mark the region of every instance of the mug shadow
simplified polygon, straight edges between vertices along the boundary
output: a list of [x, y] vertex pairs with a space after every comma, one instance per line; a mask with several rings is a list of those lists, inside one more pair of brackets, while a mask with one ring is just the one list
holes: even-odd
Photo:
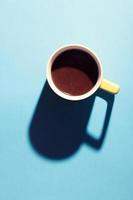
[[[81, 145], [81, 144], [85, 143], [92, 147], [92, 148], [96, 150], [100, 150], [104, 142], [108, 127], [113, 106], [114, 100], [114, 95], [108, 93], [101, 90], [99, 90], [92, 96], [87, 99], [80, 101], [72, 102], [74, 101], [65, 100], [55, 94], [51, 89], [46, 81], [38, 102], [30, 124], [29, 131], [29, 139], [32, 146], [34, 150], [44, 157], [49, 159], [58, 160], [65, 159], [75, 154]], [[102, 130], [98, 139], [86, 132], [86, 127], [89, 122], [94, 103], [96, 96], [99, 96], [107, 102], [107, 107], [104, 121]]]

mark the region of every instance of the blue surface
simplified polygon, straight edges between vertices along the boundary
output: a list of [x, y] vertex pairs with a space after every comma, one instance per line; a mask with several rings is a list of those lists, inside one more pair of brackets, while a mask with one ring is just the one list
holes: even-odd
[[[1, 0], [0, 3], [0, 94], [0, 200], [44, 200], [69, 200], [89, 200], [103, 199], [114, 200], [131, 200], [133, 197], [133, 158], [132, 154], [133, 150], [133, 99], [132, 86], [133, 62], [132, 55], [133, 44], [132, 40], [133, 32], [133, 1], [129, 0], [125, 1], [105, 0], [98, 1], [78, 0], [80, 1], [73, 0], [69, 1], [65, 0], [45, 1], [37, 0], [22, 1], [12, 0]], [[80, 43], [86, 45], [96, 52], [101, 59], [103, 64], [104, 72], [105, 77], [118, 83], [121, 87], [120, 93], [116, 96], [113, 107], [112, 113], [103, 143], [101, 147], [96, 149], [93, 146], [82, 143], [79, 148], [68, 157], [62, 156], [62, 159], [52, 158], [50, 152], [46, 157], [44, 152], [41, 156], [31, 142], [29, 135], [29, 129], [36, 111], [35, 109], [46, 80], [45, 71], [47, 61], [52, 52], [58, 47], [68, 43]], [[56, 115], [59, 109], [61, 113], [60, 102], [52, 103], [48, 106], [53, 106], [49, 112], [46, 108], [48, 116]], [[102, 109], [100, 100], [95, 108], [95, 102], [93, 108], [96, 109], [95, 113], [100, 113]], [[64, 105], [61, 115], [64, 117], [68, 104]], [[93, 126], [94, 118], [90, 120], [92, 129], [97, 131], [97, 126]], [[45, 100], [45, 107], [48, 108]]]

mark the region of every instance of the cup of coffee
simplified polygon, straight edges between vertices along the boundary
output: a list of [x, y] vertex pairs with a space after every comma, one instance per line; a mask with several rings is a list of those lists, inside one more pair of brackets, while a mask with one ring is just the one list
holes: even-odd
[[118, 85], [107, 80], [103, 78], [103, 70], [101, 62], [97, 55], [90, 49], [88, 47], [78, 44], [71, 44], [67, 45], [57, 49], [52, 55], [49, 60], [47, 66], [47, 79], [49, 84], [51, 88], [56, 94], [65, 99], [75, 101], [84, 99], [89, 97], [96, 92], [99, 88], [113, 94], [117, 94], [118, 93], [120, 89], [119, 85]]

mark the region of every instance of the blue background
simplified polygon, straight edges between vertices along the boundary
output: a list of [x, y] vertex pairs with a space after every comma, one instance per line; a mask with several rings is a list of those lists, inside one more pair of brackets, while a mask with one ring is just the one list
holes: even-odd
[[[44, 200], [68, 199], [85, 200], [105, 199], [112, 200], [131, 200], [133, 197], [133, 154], [133, 94], [132, 89], [133, 71], [133, 43], [132, 39], [133, 33], [133, 1], [129, 0], [90, 1], [86, 0], [51, 0], [47, 1], [37, 0], [22, 1], [12, 0], [0, 0], [0, 200]], [[98, 151], [83, 143], [78, 150], [68, 158], [60, 160], [55, 160], [39, 155], [37, 151], [33, 148], [29, 139], [29, 128], [33, 114], [46, 79], [45, 72], [47, 61], [52, 52], [57, 48], [68, 43], [80, 43], [86, 45], [96, 52], [102, 61], [104, 70], [104, 77], [116, 82], [122, 87], [120, 93], [116, 96], [106, 137], [102, 146]], [[97, 97], [98, 101], [94, 106], [95, 114], [102, 112], [102, 99]], [[98, 127], [93, 125], [94, 118], [90, 123], [95, 133]]]

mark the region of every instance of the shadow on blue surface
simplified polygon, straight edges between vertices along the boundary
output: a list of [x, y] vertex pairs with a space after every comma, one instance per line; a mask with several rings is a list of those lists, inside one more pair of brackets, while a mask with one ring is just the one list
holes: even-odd
[[[113, 106], [114, 100], [114, 95], [108, 93], [101, 90], [98, 90], [94, 95], [87, 99], [80, 101], [72, 102], [61, 98], [54, 93], [50, 88], [47, 82], [46, 82], [43, 89], [37, 105], [34, 113], [32, 118], [29, 130], [29, 139], [32, 146], [40, 155], [49, 159], [59, 160], [68, 158], [76, 153], [82, 143], [86, 143], [87, 144], [96, 150], [100, 150], [104, 142], [108, 127]], [[94, 103], [96, 96], [103, 98], [107, 103], [107, 108], [104, 121], [103, 127], [99, 138], [97, 139], [91, 135], [86, 132], [86, 127], [89, 122]]]

